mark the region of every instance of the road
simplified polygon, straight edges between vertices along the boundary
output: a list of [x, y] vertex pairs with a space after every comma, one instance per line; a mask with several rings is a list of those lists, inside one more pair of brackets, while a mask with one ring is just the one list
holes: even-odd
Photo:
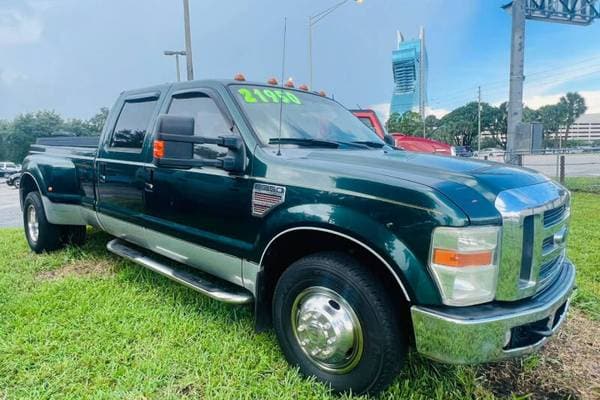
[[3, 178], [0, 178], [0, 228], [9, 227], [22, 227], [22, 219], [18, 195], [19, 191], [13, 187], [6, 185]]

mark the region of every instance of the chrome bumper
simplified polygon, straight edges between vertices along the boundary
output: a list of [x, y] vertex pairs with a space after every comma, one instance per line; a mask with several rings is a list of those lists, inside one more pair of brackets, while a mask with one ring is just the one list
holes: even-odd
[[411, 310], [417, 350], [422, 354], [435, 360], [447, 363], [462, 364], [489, 362], [522, 355], [535, 351], [547, 342], [549, 338], [559, 329], [566, 317], [570, 297], [575, 284], [575, 267], [566, 257], [562, 265], [560, 275], [547, 289], [531, 298], [516, 302], [499, 302], [463, 308], [451, 307], [438, 307], [412, 306]]

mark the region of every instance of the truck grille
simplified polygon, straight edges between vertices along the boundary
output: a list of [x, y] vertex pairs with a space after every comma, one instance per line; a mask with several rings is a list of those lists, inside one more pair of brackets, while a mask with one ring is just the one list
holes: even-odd
[[544, 212], [544, 227], [549, 227], [555, 224], [561, 222], [564, 217], [565, 213], [567, 210], [567, 206], [568, 205], [564, 204], [560, 206]]
[[564, 255], [560, 255], [550, 260], [541, 265], [540, 269], [538, 286], [537, 289], [537, 293], [542, 291], [553, 283], [555, 279], [559, 274], [560, 272], [563, 259]]
[[540, 184], [501, 192], [497, 197], [496, 206], [503, 218], [502, 248], [496, 298], [505, 301], [512, 301], [531, 296], [545, 289], [553, 283], [559, 274], [565, 255], [570, 209], [568, 192], [562, 187], [552, 182]]

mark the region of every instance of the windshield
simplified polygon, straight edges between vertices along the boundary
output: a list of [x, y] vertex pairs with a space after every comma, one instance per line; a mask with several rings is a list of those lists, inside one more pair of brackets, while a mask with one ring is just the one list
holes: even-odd
[[16, 164], [9, 162], [7, 163], [5, 163], [5, 168], [16, 168]]
[[[234, 95], [247, 115], [254, 130], [264, 144], [279, 142], [301, 145], [303, 141], [314, 141], [317, 145], [328, 142], [337, 143], [371, 143], [381, 145], [385, 144], [380, 138], [349, 111], [334, 101], [314, 94], [277, 88], [272, 88], [255, 85], [232, 85]], [[279, 124], [280, 110], [281, 114], [281, 141], [279, 141]], [[279, 104], [283, 101], [283, 107]]]

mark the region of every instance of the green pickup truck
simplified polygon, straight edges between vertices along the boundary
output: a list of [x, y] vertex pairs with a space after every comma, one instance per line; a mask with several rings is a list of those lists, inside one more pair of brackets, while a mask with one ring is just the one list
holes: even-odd
[[481, 363], [522, 355], [540, 348], [565, 320], [576, 272], [565, 251], [570, 211], [570, 194], [566, 189], [536, 172], [507, 165], [407, 152], [390, 147], [339, 103], [319, 93], [267, 84], [251, 83], [241, 80], [192, 81], [123, 92], [115, 104], [99, 139], [48, 139], [33, 146], [24, 163], [20, 192], [26, 238], [34, 252], [50, 251], [68, 243], [83, 244], [87, 224], [103, 230], [116, 237], [107, 244], [108, 250], [215, 299], [236, 304], [254, 304], [256, 330], [274, 329], [285, 357], [305, 375], [315, 376], [338, 392], [375, 393], [386, 388], [400, 371], [410, 347], [433, 360], [449, 363]]

